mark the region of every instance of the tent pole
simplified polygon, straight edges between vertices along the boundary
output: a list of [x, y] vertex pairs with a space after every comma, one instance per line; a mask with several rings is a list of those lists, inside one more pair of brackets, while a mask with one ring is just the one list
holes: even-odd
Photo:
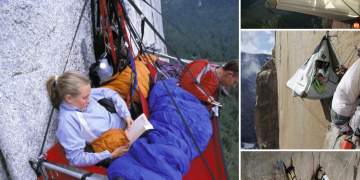
[[[176, 59], [178, 58], [169, 55], [156, 52], [146, 49], [145, 52], [151, 54], [155, 55], [155, 56], [171, 59]], [[179, 59], [182, 61], [186, 63], [189, 63], [193, 61], [191, 60], [183, 59]]]
[[[81, 179], [82, 176], [88, 172], [84, 173], [74, 172], [74, 171], [63, 168], [53, 164], [51, 164], [47, 162], [43, 162], [39, 165], [42, 166], [43, 166], [47, 169], [58, 172], [59, 173], [65, 174], [72, 177], [79, 179]], [[86, 177], [86, 180], [102, 180], [96, 177]], [[28, 160], [35, 164], [37, 163], [37, 161], [33, 159]]]
[[[152, 54], [158, 57], [166, 58], [171, 59], [177, 59], [177, 58], [166, 54], [155, 52], [151, 50], [145, 49], [144, 51], [147, 53]], [[188, 64], [189, 63], [193, 62], [195, 60], [181, 59], [180, 59], [181, 61]], [[168, 62], [170, 61], [165, 61]], [[212, 65], [214, 65], [213, 63]]]

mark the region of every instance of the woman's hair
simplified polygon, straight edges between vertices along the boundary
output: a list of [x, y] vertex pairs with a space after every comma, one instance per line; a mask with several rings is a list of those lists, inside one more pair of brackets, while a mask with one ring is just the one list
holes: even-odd
[[68, 71], [57, 77], [57, 82], [55, 82], [56, 77], [55, 76], [51, 76], [46, 83], [46, 87], [52, 104], [55, 108], [59, 109], [59, 106], [65, 98], [65, 96], [69, 94], [73, 97], [77, 97], [81, 94], [80, 89], [82, 86], [87, 85], [90, 83], [89, 79], [84, 76], [81, 74], [75, 71]]
[[228, 62], [225, 66], [222, 67], [224, 71], [232, 71], [233, 73], [233, 77], [238, 76], [239, 74], [239, 60], [237, 59], [232, 59], [232, 60]]

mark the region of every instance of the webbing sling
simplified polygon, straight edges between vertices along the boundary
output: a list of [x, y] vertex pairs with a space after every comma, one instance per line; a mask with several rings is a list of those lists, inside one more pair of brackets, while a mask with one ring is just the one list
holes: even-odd
[[[105, 20], [107, 25], [108, 34], [111, 50], [112, 57], [113, 59], [114, 65], [117, 65], [116, 59], [116, 55], [114, 47], [113, 36], [110, 22], [109, 21], [109, 17], [107, 9], [106, 0], [100, 0], [100, 11], [103, 19], [102, 23], [104, 36], [104, 42], [105, 40]], [[116, 68], [116, 72], [120, 71], [118, 70], [120, 69]]]
[[[206, 161], [198, 145], [197, 144], [195, 139], [183, 116], [180, 110], [170, 92], [163, 79], [161, 79], [161, 80], [169, 95], [182, 120], [186, 127], [197, 149], [199, 154], [201, 157], [212, 179], [215, 180], [215, 178], [211, 171], [209, 166]], [[178, 57], [175, 53], [168, 45], [165, 41], [157, 31], [151, 24], [143, 14], [141, 11], [135, 4], [132, 0], [128, 0], [128, 1], [134, 8], [140, 16], [150, 27], [154, 32], [169, 49], [175, 54], [179, 61], [180, 61]], [[184, 67], [196, 81], [199, 86], [203, 89], [196, 79], [185, 66]]]
[[[76, 38], [76, 37], [83, 15], [88, 0], [85, 0], [85, 2], [79, 18], [79, 20], [74, 36], [72, 40], [72, 43], [67, 58], [63, 72], [64, 73], [66, 69], [70, 55], [74, 42]], [[53, 105], [51, 112], [48, 122], [48, 123], [45, 134], [43, 140], [42, 144], [38, 157], [40, 158], [43, 152], [44, 145], [46, 141], [46, 136], [47, 138], [48, 131], [51, 121], [51, 119], [55, 108]], [[38, 177], [39, 177], [39, 168], [41, 167], [41, 163], [44, 161], [39, 160], [36, 166], [36, 170], [33, 166], [29, 160], [29, 162], [31, 166], [34, 170]]]

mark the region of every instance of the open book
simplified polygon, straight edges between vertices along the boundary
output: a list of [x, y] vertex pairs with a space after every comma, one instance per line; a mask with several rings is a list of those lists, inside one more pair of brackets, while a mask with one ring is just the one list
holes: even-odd
[[125, 130], [125, 134], [126, 133], [128, 138], [130, 141], [130, 145], [136, 140], [140, 137], [147, 134], [149, 132], [154, 129], [153, 127], [150, 123], [145, 115], [146, 114], [141, 114], [131, 125], [130, 132], [129, 130]]

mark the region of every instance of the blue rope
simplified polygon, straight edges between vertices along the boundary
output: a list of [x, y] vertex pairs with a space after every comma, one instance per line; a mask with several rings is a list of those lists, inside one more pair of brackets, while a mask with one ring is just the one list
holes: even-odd
[[282, 160], [280, 160], [280, 162], [279, 161], [278, 159], [277, 162], [278, 166], [274, 166], [279, 170], [283, 170], [282, 166], [281, 167], [280, 163], [282, 164]]

